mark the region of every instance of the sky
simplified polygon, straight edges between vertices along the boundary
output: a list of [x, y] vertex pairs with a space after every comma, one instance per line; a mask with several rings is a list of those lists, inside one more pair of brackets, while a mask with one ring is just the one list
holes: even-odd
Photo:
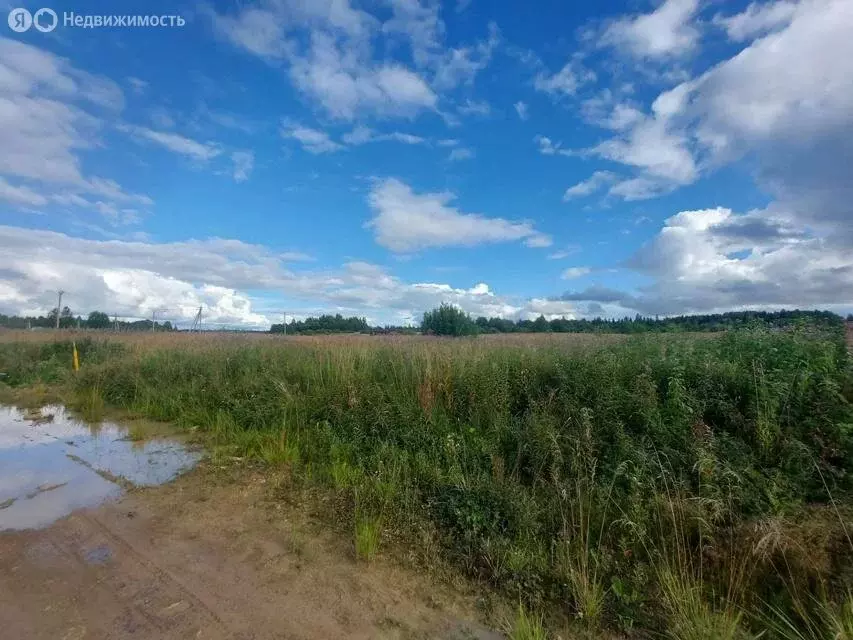
[[[595, 2], [480, 0], [179, 0], [155, 13], [173, 26], [75, 26], [90, 17], [151, 15], [151, 2], [53, 1], [57, 26], [44, 14], [25, 32], [0, 23], [0, 313], [39, 314], [54, 308], [58, 290], [75, 315], [98, 309], [124, 318], [152, 316], [189, 325], [201, 306], [205, 326], [263, 328], [273, 322], [323, 313], [364, 316], [373, 324], [416, 324], [425, 310], [449, 302], [476, 316], [570, 318], [709, 313], [738, 309], [817, 308], [853, 312], [853, 3], [848, 0], [773, 0], [755, 3], [714, 0]], [[3, 15], [42, 7], [0, 0]]]

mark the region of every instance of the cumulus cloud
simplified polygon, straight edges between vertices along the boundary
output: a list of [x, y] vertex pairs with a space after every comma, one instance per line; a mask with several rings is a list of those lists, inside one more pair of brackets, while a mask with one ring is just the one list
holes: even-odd
[[[650, 118], [637, 122], [624, 137], [613, 138], [605, 141], [593, 148], [591, 152], [609, 160], [634, 167], [639, 170], [644, 183], [655, 186], [660, 185], [660, 190], [670, 187], [691, 183], [698, 175], [696, 164], [689, 148], [686, 135], [669, 127], [665, 119]], [[618, 185], [612, 192], [619, 195]]]
[[[471, 287], [455, 287], [444, 283], [404, 282], [379, 266], [355, 260], [330, 271], [291, 271], [286, 263], [307, 257], [297, 253], [278, 253], [266, 247], [235, 240], [217, 238], [158, 244], [146, 241], [90, 240], [54, 232], [0, 226], [0, 259], [5, 266], [0, 272], [0, 313], [46, 314], [56, 302], [49, 290], [65, 289], [65, 297], [75, 314], [97, 309], [127, 317], [150, 317], [153, 310], [159, 310], [158, 317], [180, 323], [189, 323], [201, 305], [206, 324], [264, 327], [280, 318], [275, 311], [284, 305], [296, 315], [336, 312], [367, 317], [374, 323], [418, 323], [423, 312], [444, 302], [457, 305], [473, 315], [530, 318], [542, 313], [571, 316], [576, 311], [573, 302], [522, 298], [497, 294], [485, 282], [475, 282]], [[246, 291], [263, 292], [263, 298], [254, 298]]]
[[595, 75], [592, 71], [583, 68], [577, 60], [573, 59], [568, 62], [558, 71], [552, 74], [544, 70], [540, 71], [534, 78], [534, 88], [538, 91], [550, 94], [555, 97], [568, 96], [573, 96], [582, 85], [595, 79]]
[[759, 35], [763, 35], [769, 32], [788, 25], [796, 12], [798, 3], [790, 0], [780, 0], [761, 3], [751, 3], [745, 11], [726, 17], [719, 14], [714, 17], [714, 24], [725, 29], [730, 39], [736, 42], [741, 42]]
[[691, 132], [710, 165], [718, 165], [750, 154], [757, 161], [759, 182], [778, 199], [774, 212], [835, 231], [851, 232], [853, 186], [845, 169], [853, 155], [853, 85], [849, 80], [853, 73], [853, 5], [843, 0], [812, 0], [799, 3], [787, 27], [757, 40], [733, 58], [723, 62], [696, 79], [660, 96], [654, 106], [669, 120]]
[[331, 36], [322, 32], [312, 32], [310, 50], [302, 57], [294, 57], [291, 62], [290, 76], [295, 86], [320, 104], [332, 117], [344, 120], [353, 120], [361, 111], [386, 116], [412, 116], [425, 109], [430, 111], [436, 107], [438, 97], [422, 77], [413, 71], [399, 64], [373, 64], [359, 53], [360, 49], [346, 50]]
[[479, 214], [462, 212], [449, 204], [456, 196], [447, 192], [417, 194], [406, 184], [396, 179], [387, 179], [374, 183], [368, 201], [375, 215], [367, 225], [374, 233], [376, 240], [380, 245], [399, 253], [408, 253], [432, 247], [463, 246], [512, 241], [522, 241], [529, 247], [542, 247], [551, 245], [551, 238], [536, 230], [530, 222], [517, 222], [499, 218], [492, 218]]
[[522, 101], [518, 101], [513, 105], [519, 118], [523, 121], [527, 120], [529, 116], [529, 109], [528, 104]]
[[759, 38], [730, 59], [724, 60], [699, 76], [658, 95], [649, 114], [639, 114], [633, 109], [612, 117], [625, 124], [620, 133], [591, 149], [593, 153], [635, 169], [637, 174], [613, 185], [609, 193], [629, 199], [651, 197], [696, 180], [703, 173], [748, 155], [756, 162], [758, 183], [775, 197], [774, 213], [849, 234], [853, 188], [845, 170], [853, 153], [849, 132], [853, 126], [853, 85], [848, 81], [853, 73], [853, 5], [843, 0], [805, 0], [792, 7], [784, 4], [753, 6], [731, 24], [738, 34], [771, 32]]
[[[490, 25], [485, 39], [472, 44], [449, 48], [445, 43], [445, 28], [437, 3], [414, 0], [388, 0], [391, 16], [383, 21], [344, 0], [326, 0], [308, 3], [298, 0], [269, 0], [256, 6], [241, 8], [235, 15], [221, 14], [210, 8], [205, 9], [218, 33], [234, 45], [275, 65], [285, 64], [292, 84], [334, 118], [351, 121], [360, 115], [411, 117], [425, 110], [436, 110], [439, 92], [470, 83], [489, 63], [500, 38], [496, 25]], [[410, 67], [377, 59], [373, 49], [386, 50], [400, 44], [409, 47], [414, 65]]]
[[493, 22], [489, 24], [486, 38], [474, 44], [457, 47], [446, 47], [445, 42], [445, 25], [440, 16], [440, 5], [436, 2], [421, 2], [417, 0], [389, 0], [393, 16], [382, 25], [381, 32], [393, 39], [398, 38], [408, 45], [416, 66], [431, 76], [431, 85], [439, 90], [451, 89], [463, 84], [471, 85], [477, 74], [487, 67], [500, 40], [499, 30]]
[[[119, 200], [136, 200], [151, 205], [151, 200], [145, 196], [126, 193], [116, 182], [95, 176], [86, 176], [82, 170], [81, 153], [98, 145], [104, 118], [115, 117], [125, 104], [121, 88], [109, 79], [93, 75], [76, 68], [65, 59], [43, 50], [16, 40], [0, 38], [0, 116], [2, 120], [3, 140], [0, 146], [0, 175], [5, 176], [2, 192], [4, 200], [14, 205], [33, 208], [45, 206], [59, 196], [76, 195], [78, 206], [88, 206], [89, 202], [80, 193], [93, 193]], [[106, 184], [110, 184], [109, 195], [99, 189]]]
[[703, 313], [742, 308], [828, 308], [850, 306], [853, 302], [853, 248], [843, 239], [818, 237], [806, 229], [762, 210], [738, 214], [720, 206], [714, 209], [683, 211], [668, 219], [659, 233], [623, 265], [653, 279], [651, 284], [631, 293], [599, 287], [565, 294], [561, 299], [573, 302], [589, 301], [615, 304], [647, 314]]
[[601, 36], [600, 45], [613, 46], [637, 58], [660, 58], [680, 56], [690, 53], [696, 48], [700, 37], [699, 31], [693, 23], [699, 7], [699, 0], [665, 0], [653, 12], [645, 14], [617, 19], [608, 25]]

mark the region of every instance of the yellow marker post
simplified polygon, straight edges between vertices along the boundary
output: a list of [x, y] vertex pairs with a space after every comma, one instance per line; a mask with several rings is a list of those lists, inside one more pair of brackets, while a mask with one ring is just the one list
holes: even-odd
[[79, 362], [78, 353], [76, 347], [76, 342], [72, 342], [73, 350], [73, 358], [72, 367], [75, 372], [79, 370]]

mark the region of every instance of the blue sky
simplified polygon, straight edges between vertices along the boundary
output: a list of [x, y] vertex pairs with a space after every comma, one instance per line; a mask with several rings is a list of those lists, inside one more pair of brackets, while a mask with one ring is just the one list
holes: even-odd
[[285, 311], [295, 317], [326, 312], [363, 315], [378, 323], [409, 323], [442, 301], [458, 305], [475, 315], [573, 317], [710, 312], [741, 308], [820, 307], [845, 312], [853, 308], [853, 190], [849, 163], [853, 160], [853, 4], [842, 0], [778, 0], [761, 3], [679, 0], [596, 3], [540, 2], [534, 11], [517, 2], [398, 0], [222, 0], [173, 4], [166, 13], [186, 20], [184, 27], [76, 27], [64, 24], [63, 15], [148, 15], [151, 3], [62, 3], [56, 30], [0, 33], [0, 225], [0, 312], [32, 313], [48, 311], [59, 288], [77, 313], [98, 309], [129, 317], [159, 316], [189, 323], [200, 305], [209, 325], [265, 326]]

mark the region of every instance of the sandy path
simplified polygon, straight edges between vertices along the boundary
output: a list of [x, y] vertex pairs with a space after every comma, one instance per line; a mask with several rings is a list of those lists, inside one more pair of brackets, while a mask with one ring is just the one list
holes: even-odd
[[233, 481], [204, 467], [169, 485], [134, 492], [115, 503], [77, 512], [42, 530], [0, 534], [0, 637], [63, 640], [98, 638], [240, 638], [407, 638], [490, 639], [500, 637], [474, 621], [478, 616], [472, 599], [381, 559], [369, 565], [353, 560], [346, 539], [328, 532], [299, 509], [271, 500], [263, 478], [243, 471]]

